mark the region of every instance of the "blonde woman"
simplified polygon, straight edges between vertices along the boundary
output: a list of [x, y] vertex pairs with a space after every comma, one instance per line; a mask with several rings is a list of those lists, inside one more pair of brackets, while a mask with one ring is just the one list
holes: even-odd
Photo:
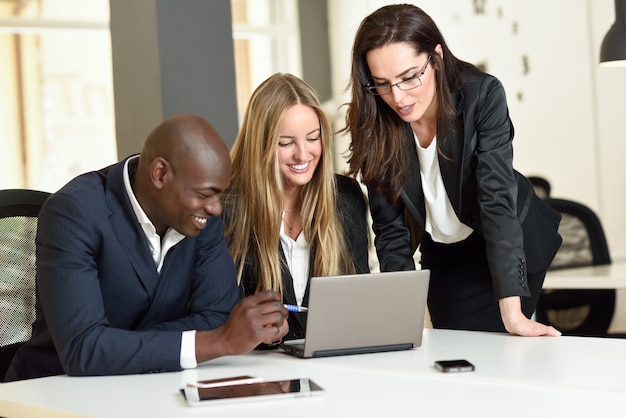
[[[368, 272], [368, 233], [366, 221], [366, 203], [360, 187], [352, 178], [334, 174], [332, 147], [332, 130], [314, 90], [302, 80], [290, 74], [277, 73], [260, 84], [254, 92], [247, 107], [242, 126], [231, 152], [233, 167], [230, 187], [223, 195], [225, 232], [229, 248], [235, 262], [240, 287], [244, 296], [270, 289], [282, 294], [283, 303], [307, 307], [309, 278], [313, 276], [325, 276]], [[305, 330], [305, 313], [289, 313], [289, 333], [284, 339], [303, 338]]]

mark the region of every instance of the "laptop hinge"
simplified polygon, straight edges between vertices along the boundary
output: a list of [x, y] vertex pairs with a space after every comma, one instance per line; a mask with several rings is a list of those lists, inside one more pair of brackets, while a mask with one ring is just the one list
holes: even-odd
[[353, 348], [335, 349], [314, 351], [312, 355], [314, 357], [324, 357], [342, 355], [357, 354], [372, 353], [413, 349], [413, 343], [404, 343], [402, 344], [398, 344], [375, 346], [361, 347]]

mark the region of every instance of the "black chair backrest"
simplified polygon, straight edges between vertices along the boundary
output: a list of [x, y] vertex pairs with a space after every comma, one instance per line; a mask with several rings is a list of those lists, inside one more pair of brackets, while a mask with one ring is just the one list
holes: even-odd
[[[573, 289], [571, 290], [543, 290], [539, 298], [536, 311], [536, 319], [540, 322], [552, 325], [562, 331], [564, 335], [606, 336], [614, 315], [616, 291], [612, 289]], [[546, 202], [563, 215], [558, 230], [564, 240], [550, 267], [550, 270], [583, 266], [611, 264], [611, 259], [605, 234], [598, 216], [588, 207], [580, 203], [565, 199], [547, 198]]]
[[0, 379], [3, 379], [7, 368], [17, 348], [31, 337], [31, 325], [35, 318], [35, 237], [39, 210], [50, 194], [46, 192], [24, 189], [0, 190]]
[[559, 232], [563, 238], [563, 243], [550, 267], [551, 269], [591, 265], [603, 265], [612, 263], [604, 231], [598, 216], [588, 207], [578, 202], [562, 199], [550, 198], [546, 200], [551, 206], [562, 214], [562, 219], [559, 228]]
[[539, 176], [527, 176], [528, 180], [530, 181], [534, 188], [535, 192], [539, 198], [543, 199], [550, 198], [551, 188], [550, 182], [546, 178]]

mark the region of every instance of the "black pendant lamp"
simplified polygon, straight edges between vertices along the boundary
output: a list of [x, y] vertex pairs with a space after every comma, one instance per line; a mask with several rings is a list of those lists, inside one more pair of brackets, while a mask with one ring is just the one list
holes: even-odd
[[603, 39], [600, 50], [600, 65], [610, 67], [618, 67], [622, 66], [626, 67], [626, 0], [615, 0], [615, 9], [616, 17], [615, 21]]

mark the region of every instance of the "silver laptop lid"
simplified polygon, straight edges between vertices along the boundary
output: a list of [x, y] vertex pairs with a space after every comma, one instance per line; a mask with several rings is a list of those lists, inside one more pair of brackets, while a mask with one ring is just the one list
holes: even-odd
[[350, 349], [364, 347], [378, 347], [411, 344], [413, 348], [421, 346], [430, 272], [426, 270], [413, 270], [411, 271], [389, 272], [312, 278], [310, 284], [304, 357], [310, 357], [319, 351]]

